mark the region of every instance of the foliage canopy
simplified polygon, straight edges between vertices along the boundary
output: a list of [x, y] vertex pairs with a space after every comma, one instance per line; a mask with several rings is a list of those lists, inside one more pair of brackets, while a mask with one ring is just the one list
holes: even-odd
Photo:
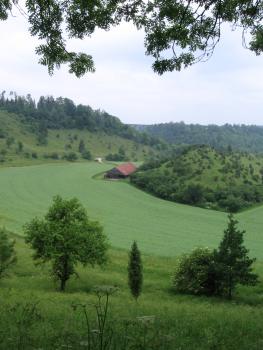
[[215, 293], [215, 286], [214, 261], [213, 252], [206, 248], [195, 248], [190, 254], [186, 254], [182, 256], [177, 266], [173, 281], [173, 286], [175, 290], [181, 293], [188, 293], [196, 295], [211, 295]]
[[107, 242], [102, 228], [98, 222], [90, 221], [84, 208], [77, 199], [64, 200], [60, 196], [56, 196], [44, 219], [34, 219], [25, 226], [26, 242], [30, 244], [34, 251], [33, 259], [40, 263], [51, 262], [52, 268], [52, 274], [54, 278], [60, 281], [60, 290], [64, 291], [66, 283], [71, 275], [75, 273], [75, 266], [79, 263], [85, 266], [89, 264], [93, 266], [96, 264], [103, 265], [106, 261]]
[[131, 180], [136, 186], [161, 198], [173, 201], [216, 210], [223, 210], [229, 212], [236, 212], [243, 208], [259, 203], [263, 202], [263, 159], [261, 155], [257, 155], [228, 151], [230, 150], [218, 151], [208, 146], [202, 145], [195, 145], [197, 146], [179, 147], [171, 154], [165, 154], [148, 160], [131, 176]]
[[[26, 9], [22, 9], [21, 0], [3, 0], [0, 5], [0, 20], [6, 20], [14, 7], [18, 7], [19, 11], [26, 17], [30, 25], [30, 34], [43, 41], [36, 49], [36, 53], [40, 56], [40, 63], [48, 67], [48, 72], [52, 74], [55, 68], [63, 64], [69, 64], [69, 72], [79, 77], [86, 73], [95, 71], [94, 61], [91, 55], [84, 53], [71, 52], [67, 50], [67, 38], [73, 38], [82, 39], [93, 34], [96, 29], [108, 30], [124, 21], [133, 23], [137, 28], [145, 30], [145, 42], [146, 54], [154, 57], [153, 70], [162, 75], [166, 71], [179, 70], [202, 60], [208, 59], [212, 54], [216, 45], [220, 41], [223, 22], [229, 23], [234, 27], [242, 27], [244, 44], [258, 55], [263, 51], [263, 26], [262, 21], [263, 7], [262, 0], [156, 0], [152, 1], [106, 0], [86, 1], [72, 0], [68, 1], [58, 0], [41, 1], [43, 0], [26, 0]], [[247, 32], [251, 37], [248, 46], [244, 41]]]
[[154, 137], [160, 138], [170, 144], [182, 145], [180, 144], [197, 145], [205, 144], [221, 151], [225, 150], [230, 146], [233, 151], [238, 150], [238, 151], [256, 153], [263, 153], [263, 129], [261, 126], [251, 125], [232, 125], [230, 124], [220, 125], [209, 124], [211, 125], [186, 124], [183, 122], [169, 122], [171, 123], [166, 123], [150, 125], [135, 125], [136, 129], [143, 131]]
[[[111, 115], [104, 111], [98, 110], [93, 110], [90, 106], [86, 106], [81, 104], [77, 105], [69, 98], [55, 98], [51, 96], [41, 96], [36, 103], [29, 93], [25, 96], [20, 96], [11, 90], [8, 96], [5, 90], [0, 93], [0, 109], [6, 110], [17, 115], [20, 120], [27, 125], [38, 135], [38, 144], [45, 145], [47, 141], [48, 129], [86, 129], [92, 132], [104, 132], [109, 135], [116, 135], [146, 145], [155, 145], [165, 146], [164, 142], [145, 133], [139, 132], [130, 126], [122, 123], [117, 117]], [[9, 140], [8, 148], [12, 144], [13, 140]], [[84, 152], [83, 145], [80, 151]]]
[[238, 221], [234, 219], [233, 215], [229, 213], [228, 220], [228, 224], [221, 242], [217, 250], [212, 251], [207, 248], [197, 248], [190, 253], [183, 256], [179, 262], [173, 280], [173, 287], [178, 292], [199, 295], [215, 295], [226, 296], [231, 299], [233, 292], [238, 284], [255, 286], [258, 281], [258, 276], [252, 272], [252, 265], [256, 260], [249, 258], [247, 249], [243, 243], [243, 235], [246, 231], [240, 231], [237, 227]]

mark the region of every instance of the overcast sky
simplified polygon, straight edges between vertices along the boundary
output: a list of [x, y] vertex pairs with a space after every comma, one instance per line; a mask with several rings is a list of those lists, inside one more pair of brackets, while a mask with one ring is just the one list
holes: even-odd
[[71, 98], [76, 103], [80, 103], [105, 110], [109, 113], [118, 117], [126, 123], [148, 124], [175, 121], [182, 121], [186, 123], [215, 124], [233, 123], [256, 124], [263, 125], [262, 99], [263, 95], [263, 56], [257, 56], [242, 47], [241, 33], [226, 30], [221, 42], [217, 47], [213, 56], [207, 63], [200, 63], [180, 72], [167, 73], [162, 76], [158, 76], [151, 70], [152, 59], [144, 55], [143, 33], [136, 31], [130, 24], [125, 24], [108, 32], [97, 32], [92, 38], [81, 41], [72, 41], [69, 48], [88, 53], [93, 55], [96, 63], [96, 72], [79, 79], [68, 73], [66, 67], [62, 68], [50, 78], [46, 68], [38, 64], [38, 58], [34, 52], [37, 42], [28, 32], [28, 26], [25, 18], [19, 15], [4, 22], [0, 22], [0, 40], [1, 44], [0, 65], [0, 90], [12, 90], [20, 94], [30, 93], [33, 97], [37, 98], [41, 95], [61, 96]]

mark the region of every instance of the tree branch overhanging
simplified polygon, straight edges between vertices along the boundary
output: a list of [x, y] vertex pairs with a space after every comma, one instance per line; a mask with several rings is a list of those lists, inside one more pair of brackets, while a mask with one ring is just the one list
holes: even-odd
[[[95, 72], [95, 67], [92, 57], [85, 53], [68, 52], [66, 46], [68, 39], [73, 38], [82, 39], [93, 34], [96, 29], [110, 30], [114, 26], [119, 25], [122, 21], [131, 22], [138, 28], [145, 30], [145, 42], [146, 54], [154, 58], [153, 69], [159, 74], [169, 71], [180, 70], [193, 64], [210, 58], [214, 52], [216, 45], [221, 39], [221, 27], [224, 22], [243, 29], [241, 41], [244, 46], [255, 52], [259, 56], [263, 50], [263, 0], [135, 0], [99, 0], [91, 1], [69, 0], [26, 0], [25, 9], [19, 0], [2, 0], [0, 4], [0, 20], [7, 20], [14, 7], [18, 9], [19, 13], [27, 19], [30, 25], [30, 33], [43, 42], [37, 47], [36, 52], [40, 57], [40, 64], [47, 66], [49, 73], [53, 74], [55, 68], [65, 64], [69, 64], [69, 72], [81, 77], [88, 72]], [[248, 34], [250, 42], [246, 43]]]

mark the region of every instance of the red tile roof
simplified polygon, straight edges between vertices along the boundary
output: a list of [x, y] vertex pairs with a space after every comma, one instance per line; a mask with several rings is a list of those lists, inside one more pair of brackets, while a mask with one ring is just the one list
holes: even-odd
[[115, 168], [119, 171], [124, 175], [127, 176], [135, 172], [137, 168], [136, 167], [134, 164], [130, 163], [126, 163], [122, 164]]

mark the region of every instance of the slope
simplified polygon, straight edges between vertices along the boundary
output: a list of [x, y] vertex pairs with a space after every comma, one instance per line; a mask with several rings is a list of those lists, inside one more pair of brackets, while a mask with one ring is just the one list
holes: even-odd
[[[218, 244], [227, 221], [225, 213], [182, 205], [158, 199], [131, 186], [127, 183], [92, 179], [94, 175], [111, 167], [111, 165], [88, 162], [86, 163], [64, 164], [49, 164], [38, 166], [0, 169], [1, 200], [0, 205], [0, 224], [22, 235], [22, 225], [35, 216], [43, 215], [50, 204], [52, 196], [59, 194], [67, 198], [76, 197], [85, 205], [91, 218], [99, 220], [103, 225], [112, 245], [121, 248], [128, 249], [133, 239], [137, 240], [143, 252], [163, 256], [175, 256], [183, 252], [187, 252], [196, 246], [205, 246], [214, 247]], [[252, 255], [263, 259], [263, 237], [261, 233], [263, 225], [263, 206], [238, 215], [241, 227], [247, 229], [245, 239]]]
[[149, 146], [114, 134], [108, 134], [103, 131], [96, 131], [92, 132], [86, 129], [48, 129], [45, 143], [39, 142], [39, 136], [29, 125], [24, 123], [18, 115], [0, 109], [0, 166], [13, 165], [21, 165], [35, 163], [42, 163], [48, 159], [57, 161], [69, 154], [75, 153], [77, 158], [82, 159], [82, 155], [79, 151], [80, 140], [84, 141], [85, 150], [90, 152], [91, 158], [100, 157], [104, 157], [109, 154], [118, 154], [119, 150], [123, 150], [126, 158], [134, 160], [143, 160], [148, 153], [153, 149]]
[[178, 123], [174, 123], [166, 123], [151, 125], [134, 125], [135, 129], [145, 132], [152, 136], [161, 138], [165, 141], [171, 144], [188, 144], [192, 145], [197, 144], [206, 144], [221, 150], [225, 149], [229, 146], [236, 150], [261, 153], [263, 152], [263, 127], [255, 125], [234, 125], [226, 124], [221, 126], [215, 125], [186, 124], [182, 122]]
[[241, 209], [263, 202], [263, 187], [262, 183], [263, 167], [263, 157], [260, 155], [232, 152], [234, 151], [220, 152], [207, 146], [190, 146], [168, 159], [165, 158], [158, 161], [150, 161], [143, 165], [140, 170], [132, 178], [133, 183], [139, 187], [162, 198], [182, 203], [220, 210], [228, 210], [235, 212]]

